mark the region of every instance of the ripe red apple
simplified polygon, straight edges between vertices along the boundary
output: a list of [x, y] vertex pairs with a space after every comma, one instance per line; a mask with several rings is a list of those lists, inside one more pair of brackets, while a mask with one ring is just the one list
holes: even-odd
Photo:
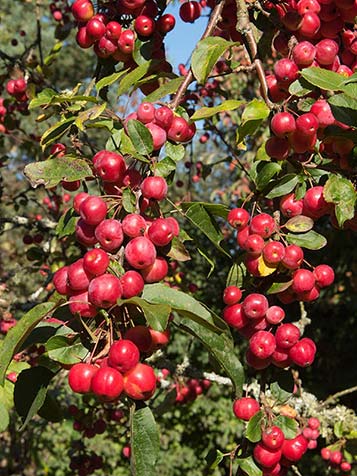
[[68, 382], [72, 390], [77, 393], [83, 394], [88, 393], [91, 389], [91, 383], [92, 379], [97, 372], [99, 368], [93, 365], [84, 363], [79, 363], [73, 365], [70, 370], [68, 376]]
[[249, 397], [244, 397], [235, 400], [233, 404], [233, 411], [236, 417], [245, 421], [249, 421], [260, 409], [260, 405], [259, 405], [258, 401], [253, 398]]
[[121, 394], [123, 390], [124, 386], [123, 377], [121, 373], [117, 370], [113, 368], [109, 367], [101, 367], [97, 372], [92, 379], [91, 385], [91, 389], [93, 393], [103, 401], [112, 401], [117, 399]]
[[152, 397], [155, 392], [156, 386], [156, 377], [154, 371], [152, 367], [146, 364], [138, 363], [136, 366], [124, 374], [124, 390], [127, 396], [135, 400], [146, 400]]
[[138, 347], [131, 341], [127, 339], [122, 339], [113, 343], [110, 348], [108, 358], [109, 358], [108, 362], [110, 366], [115, 368], [123, 373], [127, 371], [136, 366], [139, 361], [140, 357], [140, 353]]

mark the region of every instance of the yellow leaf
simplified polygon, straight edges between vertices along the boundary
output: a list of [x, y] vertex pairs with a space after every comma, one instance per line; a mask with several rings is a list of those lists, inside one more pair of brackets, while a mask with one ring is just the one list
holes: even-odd
[[275, 271], [277, 268], [278, 264], [269, 264], [265, 262], [263, 256], [260, 256], [258, 262], [259, 263], [258, 265], [259, 275], [262, 277], [268, 276], [275, 272]]

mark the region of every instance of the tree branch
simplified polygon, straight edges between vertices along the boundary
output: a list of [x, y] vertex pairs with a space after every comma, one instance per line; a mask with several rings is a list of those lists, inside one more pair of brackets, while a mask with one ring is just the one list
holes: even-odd
[[325, 407], [337, 400], [341, 397], [355, 392], [357, 391], [357, 386], [354, 386], [349, 388], [338, 392], [328, 397], [321, 405], [321, 407]]
[[237, 20], [236, 27], [237, 31], [241, 33], [245, 40], [246, 44], [246, 48], [251, 61], [254, 64], [261, 87], [262, 97], [270, 109], [274, 108], [274, 104], [270, 100], [268, 96], [268, 89], [264, 69], [261, 60], [257, 57], [258, 51], [257, 46], [251, 26], [247, 5], [245, 0], [236, 0], [237, 10]]
[[[223, 0], [219, 3], [218, 3], [212, 11], [209, 21], [205, 30], [200, 40], [202, 40], [208, 37], [213, 33], [220, 18], [226, 0]], [[178, 89], [176, 93], [174, 98], [171, 103], [171, 108], [176, 109], [181, 101], [188, 87], [194, 80], [193, 72], [191, 67], [183, 82]]]

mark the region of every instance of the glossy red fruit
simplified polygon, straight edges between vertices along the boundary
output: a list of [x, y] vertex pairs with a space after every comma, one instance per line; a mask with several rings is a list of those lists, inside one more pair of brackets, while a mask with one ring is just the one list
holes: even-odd
[[173, 111], [169, 108], [166, 106], [162, 106], [157, 109], [155, 109], [154, 115], [154, 119], [155, 123], [166, 131], [169, 129], [172, 123], [174, 116]]
[[142, 237], [136, 237], [129, 241], [125, 248], [125, 258], [130, 265], [131, 266], [136, 269], [144, 269], [153, 264], [156, 258], [156, 250], [154, 245], [148, 238]]
[[89, 301], [96, 306], [102, 308], [108, 308], [116, 304], [117, 300], [121, 298], [122, 294], [122, 289], [120, 279], [113, 275], [108, 273], [99, 276], [91, 280], [88, 289], [88, 293]]
[[317, 430], [320, 426], [320, 420], [318, 418], [314, 417], [310, 417], [308, 420], [308, 426], [313, 430]]
[[123, 30], [119, 38], [118, 43], [119, 50], [123, 53], [128, 55], [132, 53], [134, 49], [135, 39], [135, 34], [132, 30], [128, 29], [130, 30]]
[[156, 386], [156, 377], [154, 371], [152, 367], [146, 364], [138, 363], [136, 366], [124, 374], [124, 390], [127, 396], [135, 400], [146, 400], [152, 397], [155, 392]]
[[195, 1], [191, 1], [189, 0], [181, 5], [180, 7], [179, 14], [181, 19], [185, 22], [193, 23], [200, 15], [201, 13], [201, 7], [199, 3]]
[[172, 30], [175, 26], [176, 21], [174, 16], [170, 14], [165, 14], [159, 18], [156, 23], [157, 30], [162, 34], [166, 34]]
[[106, 26], [106, 34], [105, 32], [106, 37], [110, 40], [118, 40], [120, 36], [122, 29], [120, 23], [119, 23], [115, 21], [110, 21]]
[[310, 110], [310, 113], [314, 114], [317, 118], [319, 122], [319, 126], [320, 128], [324, 128], [335, 123], [335, 119], [332, 113], [330, 106], [325, 99], [318, 99], [312, 106]]
[[265, 150], [268, 156], [277, 160], [284, 160], [288, 158], [290, 151], [290, 146], [289, 141], [285, 138], [281, 138], [274, 136], [268, 139], [265, 144]]
[[267, 331], [261, 330], [253, 334], [249, 341], [249, 348], [252, 353], [257, 357], [261, 359], [266, 359], [272, 355], [275, 350], [276, 346], [276, 341], [274, 335]]
[[260, 406], [257, 400], [253, 398], [249, 397], [242, 397], [242, 398], [235, 400], [233, 404], [233, 411], [236, 417], [245, 421], [249, 421], [256, 413], [260, 411]]
[[288, 245], [285, 249], [285, 254], [283, 260], [282, 258], [282, 263], [286, 268], [294, 270], [295, 269], [299, 268], [302, 263], [304, 258], [304, 254], [302, 248], [296, 245]]
[[153, 149], [155, 150], [159, 150], [165, 143], [167, 139], [167, 134], [165, 130], [154, 122], [150, 122], [146, 124], [147, 129], [150, 131], [153, 141]]
[[307, 440], [301, 435], [299, 435], [293, 439], [288, 440], [288, 439], [285, 440], [282, 447], [282, 455], [289, 461], [294, 462], [298, 462], [303, 456], [307, 449]]
[[57, 292], [62, 295], [65, 295], [69, 293], [70, 289], [68, 285], [68, 266], [64, 266], [56, 271], [53, 277], [53, 283]]
[[305, 67], [310, 66], [313, 62], [315, 58], [316, 52], [316, 48], [313, 44], [308, 41], [302, 41], [295, 46], [292, 51], [292, 56], [295, 63], [300, 67]]
[[279, 306], [275, 305], [268, 308], [265, 315], [265, 319], [266, 319], [268, 323], [275, 325], [281, 322], [285, 317], [285, 313], [283, 309]]
[[276, 264], [281, 262], [285, 255], [285, 249], [284, 245], [280, 242], [276, 241], [272, 241], [267, 243], [266, 243], [262, 251], [263, 256], [266, 263], [272, 264]]
[[260, 235], [264, 239], [268, 238], [272, 235], [276, 228], [276, 225], [273, 217], [265, 213], [261, 213], [253, 217], [250, 224], [250, 234], [256, 234]]
[[108, 254], [103, 250], [99, 248], [95, 248], [86, 252], [83, 258], [83, 267], [85, 271], [91, 275], [96, 276], [103, 274], [107, 269], [109, 265], [110, 260]]
[[154, 176], [152, 177], [148, 177], [144, 179], [141, 185], [141, 190], [144, 197], [150, 199], [154, 199], [160, 201], [166, 197], [168, 188], [166, 180], [162, 177], [158, 176]]
[[248, 318], [254, 319], [258, 319], [264, 317], [267, 310], [269, 306], [267, 298], [263, 295], [258, 293], [252, 293], [245, 298], [242, 305], [243, 306], [243, 310], [245, 314]]
[[154, 263], [146, 268], [141, 269], [141, 274], [143, 278], [146, 283], [152, 283], [159, 282], [167, 276], [168, 272], [168, 264], [165, 258], [160, 256], [155, 259]]
[[283, 349], [291, 348], [300, 338], [300, 332], [298, 327], [290, 323], [286, 323], [288, 324], [283, 324], [278, 327], [275, 334], [276, 342], [277, 346]]
[[104, 35], [106, 31], [106, 27], [104, 23], [95, 17], [90, 20], [89, 21], [86, 26], [86, 30], [89, 37], [96, 41], [102, 38]]
[[231, 285], [231, 286], [226, 287], [224, 290], [223, 296], [223, 300], [226, 305], [231, 305], [235, 304], [239, 302], [242, 296], [242, 291], [236, 286]]
[[308, 366], [312, 364], [314, 360], [316, 352], [316, 346], [314, 342], [309, 338], [303, 338], [297, 342], [289, 351], [289, 355], [291, 359], [295, 364], [299, 366], [304, 367]]
[[125, 235], [131, 238], [135, 238], [144, 234], [147, 224], [143, 216], [136, 214], [129, 214], [122, 220], [122, 228]]
[[303, 200], [301, 199], [297, 200], [295, 199], [295, 195], [296, 194], [292, 193], [281, 198], [279, 206], [281, 212], [284, 216], [288, 218], [296, 216], [301, 215], [303, 210]]
[[259, 235], [253, 233], [248, 236], [244, 244], [244, 248], [250, 255], [255, 256], [259, 256], [262, 252], [265, 245], [264, 239]]
[[73, 207], [77, 214], [80, 214], [80, 207], [81, 203], [89, 197], [89, 194], [85, 192], [81, 192], [77, 194], [76, 194], [73, 200]]
[[235, 208], [231, 210], [230, 211], [227, 218], [228, 222], [232, 227], [237, 229], [240, 230], [247, 226], [249, 222], [250, 218], [250, 215], [247, 210], [246, 210], [242, 208]]
[[95, 235], [101, 246], [105, 251], [112, 252], [119, 249], [123, 242], [124, 238], [122, 227], [120, 221], [113, 219], [105, 219], [97, 226], [95, 231]]
[[185, 142], [187, 141], [190, 134], [189, 131], [189, 127], [188, 123], [183, 117], [179, 116], [174, 116], [172, 120], [171, 124], [168, 130], [167, 131], [167, 135], [168, 139], [177, 142]]
[[265, 445], [261, 443], [257, 443], [254, 448], [253, 452], [253, 456], [256, 462], [265, 468], [269, 468], [274, 466], [280, 461], [282, 453], [280, 449], [276, 450], [269, 449]]
[[97, 309], [93, 304], [89, 302], [88, 293], [87, 291], [80, 292], [73, 294], [69, 297], [69, 310], [73, 315], [78, 314], [84, 318], [88, 318], [95, 317], [97, 313]]
[[294, 292], [298, 293], [302, 293], [306, 292], [311, 291], [315, 284], [315, 279], [314, 274], [310, 271], [306, 269], [297, 269], [293, 274], [293, 279], [292, 288]]
[[104, 181], [112, 183], [119, 182], [123, 179], [126, 171], [126, 165], [123, 156], [114, 152], [103, 150], [96, 154], [93, 158], [94, 169], [97, 176], [101, 178]]
[[243, 311], [241, 304], [237, 303], [238, 304], [229, 305], [224, 308], [223, 313], [223, 319], [232, 327], [237, 329], [241, 329], [246, 326], [249, 322], [249, 320]]
[[314, 114], [310, 113], [305, 113], [298, 117], [296, 121], [296, 130], [300, 133], [307, 136], [315, 136], [319, 127], [319, 122], [317, 118]]
[[133, 270], [128, 270], [120, 279], [122, 287], [122, 296], [127, 299], [136, 296], [140, 295], [143, 290], [144, 286], [144, 281], [142, 276], [138, 272]]
[[94, 225], [90, 225], [83, 220], [84, 219], [79, 219], [76, 225], [75, 233], [77, 241], [84, 245], [85, 246], [92, 246], [96, 244], [97, 243], [97, 239], [95, 236], [95, 230], [96, 226]]
[[131, 341], [127, 339], [121, 339], [123, 340], [115, 341], [111, 346], [109, 352], [109, 358], [108, 362], [110, 366], [115, 368], [123, 373], [126, 372], [132, 368], [139, 362], [140, 358], [140, 353], [138, 347]]
[[107, 210], [107, 205], [101, 197], [95, 196], [90, 196], [84, 200], [81, 204], [79, 208], [80, 214], [82, 218], [87, 224], [92, 225], [97, 225], [106, 218]]
[[122, 374], [117, 370], [113, 368], [109, 367], [101, 367], [98, 371], [94, 376], [92, 380], [91, 387], [92, 392], [98, 397], [102, 400], [107, 401], [112, 401], [117, 399], [121, 394], [124, 388], [124, 383]]
[[93, 17], [94, 13], [94, 8], [92, 2], [88, 0], [89, 1], [83, 0], [77, 0], [73, 3], [72, 8], [72, 13], [74, 17], [77, 21], [83, 22], [87, 22], [88, 21]]
[[284, 137], [289, 134], [295, 131], [296, 127], [295, 118], [291, 113], [285, 112], [276, 113], [272, 118], [270, 125], [273, 133], [278, 137]]
[[322, 448], [320, 453], [323, 460], [328, 461], [330, 458], [331, 454], [331, 450], [328, 448]]
[[72, 290], [79, 291], [88, 289], [89, 283], [92, 277], [84, 268], [84, 262], [83, 257], [70, 265], [67, 270], [67, 277], [69, 286]]
[[287, 58], [278, 60], [275, 64], [274, 69], [275, 75], [279, 81], [283, 83], [288, 84], [296, 80], [299, 75], [299, 71], [298, 67], [295, 62]]
[[154, 33], [155, 27], [155, 21], [151, 18], [145, 15], [140, 15], [135, 19], [134, 24], [134, 28], [138, 35], [142, 36], [143, 37], [150, 37]]
[[149, 328], [150, 333], [152, 338], [152, 345], [149, 351], [149, 352], [153, 352], [158, 349], [168, 344], [170, 339], [170, 330], [168, 329], [162, 332]]
[[316, 280], [316, 284], [321, 288], [327, 287], [331, 285], [334, 281], [335, 276], [334, 271], [330, 266], [325, 264], [317, 265], [313, 272], [314, 275]]
[[272, 450], [276, 450], [281, 448], [285, 439], [283, 431], [278, 427], [277, 426], [273, 426], [269, 428], [262, 432], [262, 442], [265, 447]]
[[312, 218], [316, 219], [330, 212], [331, 205], [325, 201], [323, 193], [323, 186], [316, 186], [309, 189], [306, 193], [303, 200], [303, 207], [304, 205], [303, 213], [308, 216]]
[[92, 379], [97, 372], [99, 367], [89, 364], [83, 363], [79, 363], [73, 365], [70, 370], [68, 376], [68, 382], [72, 390], [77, 393], [83, 394], [88, 393], [91, 389], [91, 383]]
[[316, 58], [317, 62], [321, 65], [329, 65], [333, 63], [338, 53], [339, 49], [339, 45], [334, 40], [330, 39], [324, 39], [316, 44]]

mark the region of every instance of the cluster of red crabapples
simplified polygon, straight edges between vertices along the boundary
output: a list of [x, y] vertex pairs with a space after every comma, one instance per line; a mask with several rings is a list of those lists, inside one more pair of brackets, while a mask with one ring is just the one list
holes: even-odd
[[351, 471], [352, 466], [348, 461], [344, 459], [343, 454], [339, 449], [331, 449], [327, 447], [322, 448], [320, 453], [322, 458], [329, 466], [335, 470], [336, 474], [344, 474], [347, 472]]
[[[286, 304], [296, 301], [313, 301], [319, 297], [320, 289], [331, 285], [334, 280], [334, 270], [326, 264], [317, 265], [312, 271], [301, 267], [304, 263], [304, 253], [301, 247], [294, 244], [287, 245], [280, 240], [279, 231], [285, 228], [283, 224], [278, 225], [272, 216], [266, 213], [260, 213], [251, 218], [248, 211], [243, 208], [236, 208], [229, 211], [228, 220], [229, 224], [237, 230], [237, 242], [239, 246], [245, 253], [244, 262], [249, 273], [256, 277], [266, 276], [264, 269], [268, 268], [268, 275], [274, 273], [291, 279], [286, 282], [286, 289], [276, 294], [280, 301]], [[326, 207], [330, 210], [330, 205], [326, 203], [323, 197], [323, 187], [316, 186], [308, 190], [303, 200], [295, 201], [293, 194], [282, 198], [280, 205], [284, 216], [297, 216], [302, 213], [306, 216], [317, 218], [326, 212]], [[301, 208], [301, 212], [297, 214], [297, 208]]]
[[168, 106], [161, 106], [156, 108], [154, 104], [147, 102], [143, 102], [138, 106], [137, 111], [130, 114], [125, 120], [126, 128], [129, 120], [137, 120], [143, 124], [150, 131], [153, 142], [153, 149], [156, 151], [160, 150], [167, 140], [173, 141], [179, 143], [189, 142], [193, 137], [196, 131], [196, 127], [193, 122], [189, 122], [184, 118], [175, 114]]
[[110, 57], [116, 61], [128, 62], [131, 58], [134, 48], [135, 41], [137, 36], [144, 40], [153, 38], [155, 46], [153, 54], [154, 59], [165, 60], [165, 53], [163, 39], [166, 34], [175, 27], [175, 18], [170, 14], [163, 14], [155, 0], [122, 0], [121, 2], [111, 1], [100, 7], [96, 13], [91, 0], [76, 0], [72, 6], [72, 14], [78, 23], [77, 44], [83, 48], [89, 48], [93, 46], [95, 54], [102, 59]]
[[195, 400], [199, 396], [203, 394], [211, 386], [211, 382], [206, 379], [200, 380], [190, 378], [185, 383], [181, 382], [177, 382], [175, 385], [176, 393], [175, 404], [186, 404]]
[[[150, 218], [138, 213], [129, 213], [121, 220], [114, 218], [107, 218], [108, 208], [107, 203], [102, 197], [81, 192], [74, 197], [74, 209], [80, 216], [76, 226], [76, 238], [82, 245], [93, 248], [87, 251], [84, 256], [68, 266], [63, 267], [56, 271], [53, 280], [56, 290], [69, 298], [69, 308], [73, 315], [77, 313], [85, 318], [94, 317], [100, 309], [107, 309], [115, 307], [117, 300], [121, 298], [129, 298], [141, 294], [145, 283], [154, 283], [162, 280], [168, 274], [168, 265], [165, 255], [166, 247], [179, 232], [178, 222], [173, 217], [163, 218]], [[150, 200], [162, 200], [167, 194], [167, 185], [164, 178], [151, 176], [144, 179], [140, 186], [143, 197]], [[120, 278], [110, 273], [110, 254], [117, 253], [121, 247], [125, 272]], [[119, 154], [106, 151], [100, 151], [101, 157], [105, 159], [109, 157], [125, 162]], [[94, 247], [97, 243], [101, 247]]]
[[[274, 421], [269, 423], [263, 419], [261, 438], [259, 442], [255, 443], [252, 449], [254, 461], [261, 467], [263, 476], [285, 476], [290, 466], [297, 463], [301, 459], [308, 449], [312, 449], [316, 448], [316, 440], [319, 436], [319, 429], [320, 423], [317, 418], [309, 418], [304, 429], [299, 429], [295, 437], [290, 439], [286, 438], [282, 429], [278, 426], [274, 425]], [[258, 401], [250, 397], [244, 397], [234, 401], [233, 406], [233, 412], [238, 419], [248, 422], [253, 417], [261, 410]]]
[[[354, 0], [334, 1], [304, 0], [291, 0], [286, 2], [278, 3], [266, 1], [264, 6], [269, 9], [276, 9], [280, 17], [283, 27], [275, 37], [273, 43], [275, 50], [283, 57], [275, 62], [273, 74], [267, 75], [267, 83], [271, 99], [275, 102], [287, 101], [292, 97], [288, 87], [299, 78], [301, 70], [312, 66], [330, 70], [347, 77], [352, 75], [357, 65], [357, 38], [354, 26], [357, 9]], [[286, 111], [275, 114], [271, 122], [271, 128], [274, 135], [266, 142], [266, 150], [269, 156], [277, 160], [283, 160], [289, 157], [301, 162], [308, 161], [316, 148], [324, 155], [337, 161], [342, 169], [349, 169], [349, 158], [354, 145], [352, 140], [325, 134], [326, 127], [334, 125], [344, 130], [349, 127], [336, 120], [326, 99], [326, 90], [311, 94], [315, 100], [309, 111], [300, 115]]]
[[156, 377], [153, 368], [146, 364], [140, 363], [140, 352], [139, 348], [131, 339], [137, 339], [137, 331], [133, 328], [126, 331], [125, 338], [113, 342], [109, 350], [108, 356], [100, 361], [99, 366], [94, 364], [86, 363], [79, 363], [72, 366], [68, 375], [68, 381], [71, 388], [74, 392], [82, 394], [93, 393], [100, 401], [107, 402], [117, 401], [123, 393], [128, 397], [135, 400], [146, 400], [152, 397], [156, 388]]

